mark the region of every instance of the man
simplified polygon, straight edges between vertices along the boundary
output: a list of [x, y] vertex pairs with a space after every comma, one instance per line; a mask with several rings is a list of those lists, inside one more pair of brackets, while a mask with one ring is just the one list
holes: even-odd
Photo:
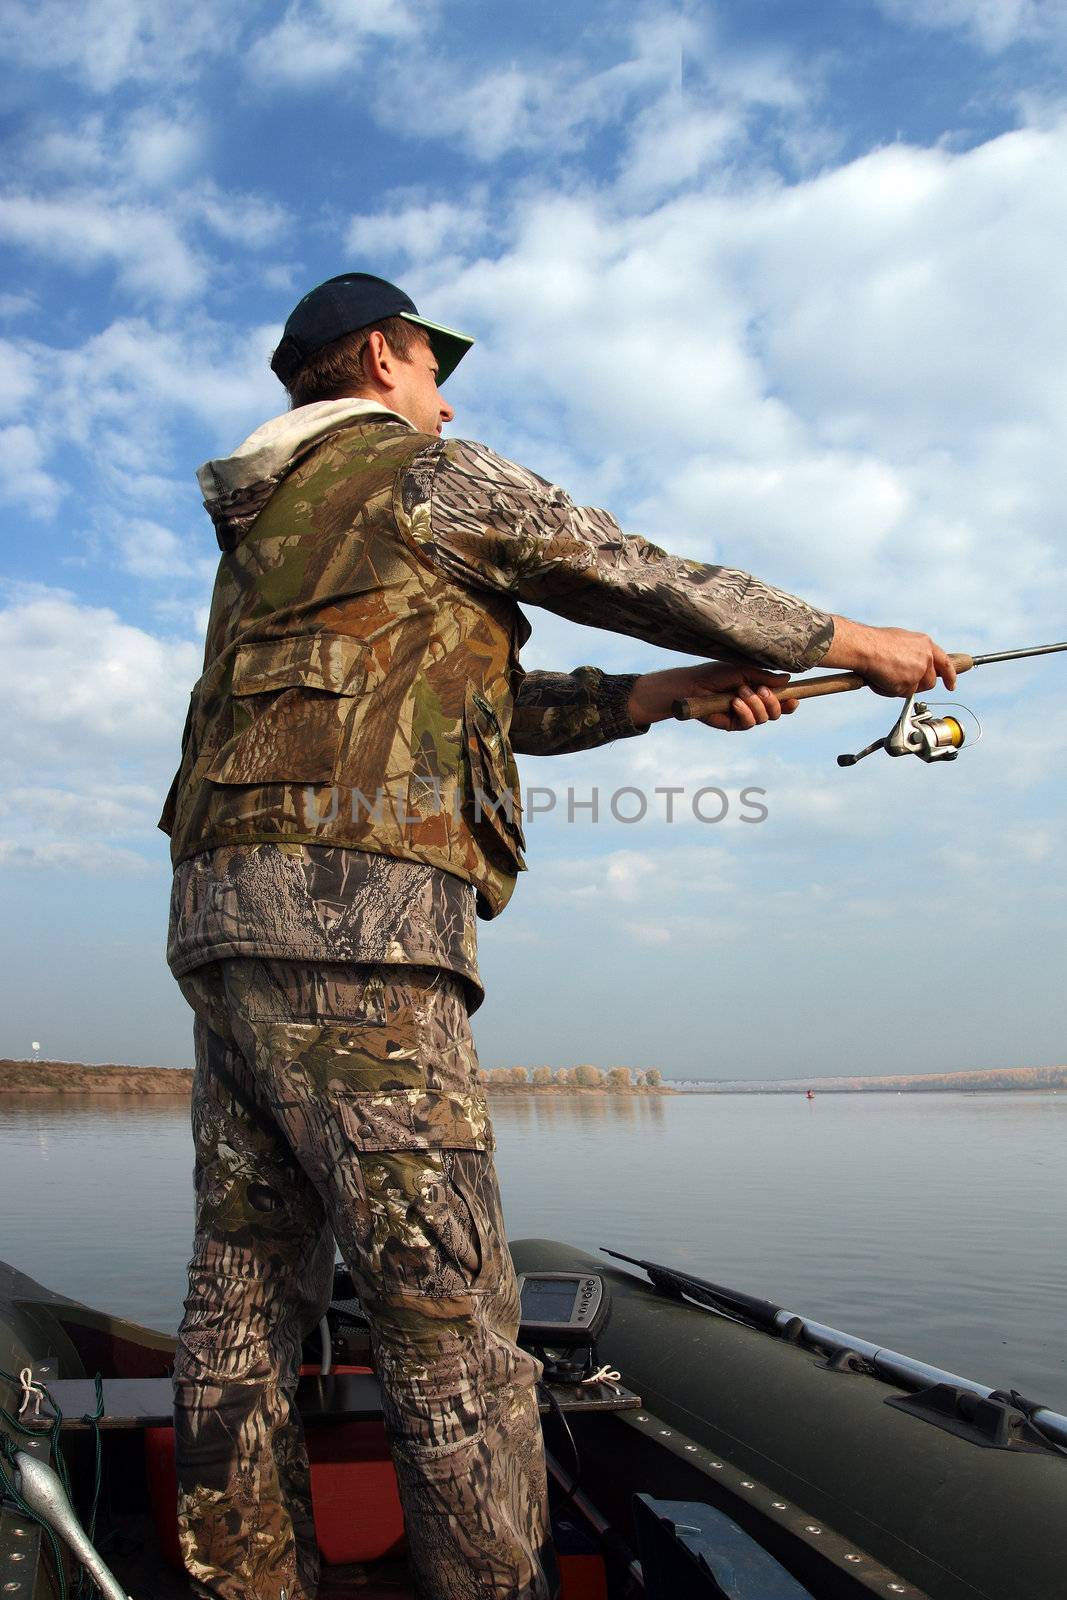
[[[775, 671], [825, 663], [858, 669], [883, 692], [904, 693], [954, 676], [946, 656], [927, 636], [862, 626], [823, 613], [741, 572], [674, 558], [481, 445], [440, 438], [453, 412], [437, 390], [473, 341], [424, 319], [398, 288], [368, 274], [346, 274], [314, 289], [294, 310], [272, 363], [294, 406], [199, 474], [222, 551], [208, 627], [204, 674], [193, 691], [180, 768], [163, 814], [176, 866], [168, 957], [195, 1012], [196, 1239], [175, 1372], [181, 1538], [195, 1594], [230, 1600], [311, 1600], [318, 1579], [306, 1457], [292, 1403], [302, 1339], [327, 1308], [335, 1237], [369, 1313], [416, 1583], [423, 1600], [547, 1599], [556, 1593], [536, 1399], [537, 1363], [515, 1344], [519, 1312], [492, 1162], [492, 1136], [467, 1019], [480, 997], [473, 917], [502, 911], [524, 862], [514, 751], [558, 754], [644, 733], [679, 697], [728, 687], [736, 697], [714, 726], [746, 730], [791, 710]], [[521, 672], [522, 601], [701, 657], [724, 652], [749, 664], [710, 662], [637, 676]]]

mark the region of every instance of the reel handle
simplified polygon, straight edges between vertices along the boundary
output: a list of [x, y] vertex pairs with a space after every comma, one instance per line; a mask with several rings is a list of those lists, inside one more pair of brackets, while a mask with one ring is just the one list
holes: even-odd
[[[801, 679], [786, 685], [776, 691], [780, 698], [800, 700], [847, 692], [867, 687], [867, 682], [859, 673], [847, 672]], [[736, 693], [721, 692], [711, 695], [678, 700], [673, 703], [673, 717], [683, 721], [729, 711]], [[973, 657], [963, 652], [949, 656], [958, 673], [964, 673], [975, 665]]]

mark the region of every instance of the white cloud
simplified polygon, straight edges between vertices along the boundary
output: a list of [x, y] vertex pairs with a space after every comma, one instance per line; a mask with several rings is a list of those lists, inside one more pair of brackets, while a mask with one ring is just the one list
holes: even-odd
[[0, 500], [26, 506], [34, 516], [53, 517], [64, 495], [74, 494], [83, 533], [95, 529], [94, 558], [115, 550], [123, 571], [152, 581], [182, 579], [176, 598], [186, 615], [192, 602], [184, 592], [188, 579], [197, 584], [197, 606], [218, 558], [212, 530], [201, 510], [187, 437], [176, 460], [178, 443], [190, 423], [202, 431], [198, 454], [223, 454], [268, 416], [284, 410], [284, 396], [266, 363], [279, 335], [277, 329], [256, 329], [237, 335], [221, 325], [194, 318], [162, 331], [144, 318], [118, 320], [79, 346], [63, 350], [27, 341], [9, 344], [0, 387], [0, 413], [12, 412], [12, 425], [0, 430]]
[[64, 493], [64, 486], [45, 469], [48, 448], [31, 426], [24, 424], [17, 424], [0, 430], [0, 501], [24, 505], [34, 516], [48, 517], [54, 514]]
[[135, 295], [181, 302], [202, 290], [207, 280], [207, 266], [200, 254], [182, 238], [178, 222], [165, 212], [76, 191], [66, 197], [11, 194], [0, 198], [0, 237], [28, 250], [65, 263], [79, 272], [101, 263], [114, 264], [121, 283]]
[[512, 150], [535, 152], [577, 149], [588, 136], [620, 114], [633, 96], [675, 85], [679, 72], [678, 46], [662, 48], [656, 41], [615, 64], [597, 71], [579, 51], [521, 66], [509, 61], [472, 74], [469, 63], [428, 52], [418, 64], [419, 95], [408, 94], [412, 73], [411, 59], [398, 56], [374, 109], [380, 123], [389, 126], [398, 94], [407, 94], [404, 131], [410, 135], [452, 136], [477, 160], [491, 164]]
[[[153, 580], [171, 582], [183, 578], [193, 577], [210, 585], [217, 563], [210, 555], [195, 558], [191, 555], [188, 542], [163, 525], [142, 518], [121, 522], [115, 535], [123, 568], [133, 575]], [[202, 539], [199, 547], [206, 549], [206, 540]]]
[[201, 108], [190, 102], [178, 114], [163, 116], [153, 111], [139, 110], [127, 122], [124, 129], [124, 163], [131, 179], [147, 187], [154, 188], [174, 183], [196, 167], [202, 159], [205, 147]]
[[406, 0], [310, 0], [307, 4], [292, 0], [281, 22], [256, 38], [247, 53], [246, 66], [249, 77], [256, 83], [303, 88], [333, 80], [361, 65], [367, 46], [374, 40], [401, 40], [410, 38], [426, 20], [426, 7], [419, 11]]
[[131, 189], [152, 189], [175, 184], [203, 159], [206, 143], [202, 109], [187, 101], [178, 101], [167, 110], [160, 106], [89, 112], [76, 121], [66, 114], [26, 128], [19, 153], [23, 167], [42, 173], [60, 174], [65, 182], [107, 175], [109, 179]]
[[45, 786], [14, 786], [0, 797], [0, 817], [15, 818], [30, 831], [69, 835], [122, 835], [143, 831], [146, 809], [158, 808], [158, 795], [148, 786], [116, 782], [96, 788], [90, 780], [81, 791]]
[[802, 387], [840, 438], [857, 439], [871, 422], [909, 430], [912, 446], [935, 429], [1018, 417], [1057, 411], [1064, 390], [1041, 313], [1060, 320], [1067, 296], [1061, 275], [1051, 267], [1067, 221], [1067, 193], [1046, 181], [1067, 155], [1067, 121], [1048, 129], [1019, 129], [961, 154], [904, 146], [885, 148], [790, 190], [768, 190], [734, 209], [731, 269], [745, 277], [760, 315], [759, 344], [788, 394]]
[[201, 648], [181, 639], [163, 638], [121, 621], [111, 609], [81, 604], [64, 591], [36, 589], [18, 593], [0, 613], [0, 675], [6, 690], [0, 713], [0, 773], [2, 777], [0, 865], [12, 868], [130, 872], [145, 867], [139, 849], [159, 854], [155, 823], [179, 754], [179, 739], [190, 689], [199, 672]]
[[0, 27], [5, 40], [5, 55], [24, 66], [70, 75], [98, 94], [107, 94], [126, 81], [154, 82], [184, 80], [200, 59], [224, 51], [233, 41], [237, 25], [233, 10], [212, 0], [202, 0], [176, 23], [174, 9], [164, 0], [1, 0]]
[[926, 29], [956, 29], [968, 32], [981, 47], [993, 55], [1021, 41], [1041, 41], [1067, 32], [1067, 21], [1060, 0], [878, 0], [880, 8], [893, 19]]
[[354, 217], [347, 230], [344, 247], [348, 253], [371, 260], [385, 256], [400, 255], [415, 263], [438, 261], [442, 256], [469, 250], [488, 237], [489, 223], [484, 206], [473, 193], [462, 202], [435, 200], [406, 202], [401, 195], [394, 195], [388, 208], [379, 213]]
[[37, 382], [33, 359], [28, 351], [0, 338], [0, 418], [17, 414], [35, 390]]
[[[422, 40], [422, 59], [405, 52], [386, 62], [385, 87], [373, 106], [381, 126], [396, 131], [395, 104], [406, 95], [403, 131], [409, 136], [450, 137], [478, 161], [489, 164], [516, 150], [530, 155], [579, 153], [605, 128], [614, 131], [619, 186], [637, 199], [670, 193], [708, 171], [717, 158], [742, 151], [753, 115], [775, 122], [782, 149], [795, 158], [820, 147], [807, 110], [821, 79], [822, 63], [811, 53], [800, 68], [782, 52], [737, 49], [718, 38], [712, 8], [683, 15], [649, 6], [614, 13], [597, 31], [595, 50], [579, 35], [569, 40], [570, 48], [553, 54], [529, 52], [521, 59], [494, 59], [490, 51], [480, 71], [464, 56], [452, 56]], [[418, 97], [407, 94], [415, 68], [420, 86]]]
[[545, 471], [537, 439], [564, 436], [588, 483], [566, 481], [577, 493], [602, 492], [623, 522], [676, 550], [743, 566], [832, 608], [982, 641], [1062, 616], [1065, 594], [1059, 548], [1067, 466], [1060, 442], [1067, 389], [1054, 330], [1067, 322], [1067, 284], [1059, 267], [1059, 242], [1067, 228], [1067, 192], [1048, 181], [1067, 161], [1067, 120], [1043, 126], [1006, 133], [964, 153], [893, 146], [790, 186], [771, 179], [725, 194], [710, 187], [648, 209], [612, 189], [528, 192], [496, 217], [498, 249], [444, 275], [433, 290], [434, 313], [480, 334], [478, 406], [496, 422], [492, 443]]
[[0, 678], [7, 686], [0, 714], [0, 745], [8, 762], [27, 763], [26, 771], [59, 770], [72, 766], [168, 755], [175, 749], [190, 689], [200, 670], [200, 650], [190, 642], [163, 640], [121, 621], [109, 608], [83, 605], [60, 591], [50, 591], [17, 600], [0, 613]]
[[46, 872], [53, 871], [65, 874], [82, 873], [95, 877], [139, 876], [150, 869], [145, 858], [132, 850], [121, 847], [101, 845], [95, 840], [89, 845], [78, 840], [56, 841], [42, 845], [30, 845], [10, 840], [0, 840], [0, 870]]
[[678, 904], [702, 904], [719, 901], [734, 890], [735, 859], [725, 850], [710, 843], [697, 846], [674, 844], [664, 849], [664, 831], [658, 828], [656, 843], [643, 851], [624, 849], [595, 854], [555, 854], [551, 859], [538, 864], [536, 874], [523, 888], [524, 897], [535, 906], [558, 912], [563, 907], [601, 917], [606, 908], [637, 910], [651, 908], [657, 920], [664, 918], [664, 908], [675, 900]]
[[35, 308], [37, 303], [34, 297], [28, 293], [18, 293], [2, 292], [0, 296], [0, 318], [11, 319], [24, 315]]
[[275, 244], [280, 234], [289, 221], [289, 215], [285, 207], [259, 196], [220, 192], [213, 186], [206, 186], [189, 196], [190, 209], [200, 216], [205, 224], [224, 241], [254, 250], [266, 249]]
[[765, 563], [786, 538], [795, 541], [812, 564], [826, 571], [839, 561], [844, 550], [854, 579], [865, 577], [913, 509], [913, 498], [900, 474], [885, 463], [864, 454], [809, 448], [805, 451], [764, 455], [757, 461], [699, 461], [690, 470], [683, 469], [660, 495], [640, 510], [661, 526], [676, 513], [689, 528], [706, 530], [701, 541], [705, 554], [728, 562], [739, 541]]
[[110, 267], [128, 298], [171, 306], [194, 299], [212, 281], [223, 282], [239, 273], [237, 255], [274, 248], [290, 219], [285, 206], [263, 195], [223, 189], [205, 173], [208, 151], [202, 110], [189, 101], [88, 114], [79, 119], [49, 120], [27, 129], [13, 166], [16, 177], [0, 199], [0, 239], [79, 273]]
[[649, 111], [638, 117], [624, 169], [623, 187], [627, 197], [637, 201], [642, 197], [658, 198], [689, 185], [714, 163], [724, 160], [732, 150], [744, 142], [746, 132], [744, 116], [735, 108], [723, 106], [708, 108], [679, 99], [678, 104], [668, 100], [658, 101]]
[[220, 453], [267, 417], [284, 409], [284, 395], [267, 364], [281, 329], [255, 327], [237, 332], [202, 319], [191, 319], [180, 328], [161, 329], [143, 318], [117, 320], [76, 349], [49, 352], [45, 364], [57, 395], [65, 432], [83, 448], [101, 454], [110, 465], [135, 475], [153, 463], [170, 466], [172, 431], [177, 421], [195, 417], [219, 434]]

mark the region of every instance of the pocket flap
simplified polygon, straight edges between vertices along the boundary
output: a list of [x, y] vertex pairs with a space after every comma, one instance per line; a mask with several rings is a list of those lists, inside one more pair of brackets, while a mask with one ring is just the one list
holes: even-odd
[[522, 868], [525, 843], [518, 775], [514, 759], [496, 713], [487, 698], [468, 688], [464, 713], [466, 745], [473, 789], [471, 799], [474, 827], [503, 845], [508, 856]]
[[321, 633], [241, 645], [236, 651], [231, 692], [236, 697], [276, 692], [286, 688], [302, 687], [339, 695], [353, 695], [362, 691], [366, 680], [365, 647], [361, 641], [346, 635]]

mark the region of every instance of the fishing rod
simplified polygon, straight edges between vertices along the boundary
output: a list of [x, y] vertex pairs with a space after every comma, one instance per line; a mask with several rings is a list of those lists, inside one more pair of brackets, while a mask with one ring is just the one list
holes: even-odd
[[[955, 760], [966, 739], [965, 729], [956, 716], [937, 716], [929, 705], [912, 694], [905, 701], [903, 709], [889, 732], [857, 753], [839, 755], [838, 765], [848, 768], [877, 750], [883, 750], [891, 756], [915, 755], [925, 763]], [[781, 698], [798, 700], [842, 693], [869, 687], [865, 678], [855, 672], [822, 675], [790, 683], [778, 691]], [[949, 656], [958, 675], [980, 666], [1067, 650], [1067, 641], [1043, 646], [975, 655], [956, 653]], [[682, 721], [730, 711], [735, 695], [729, 691], [674, 701], [674, 717]], [[969, 711], [979, 729], [978, 719]]]

